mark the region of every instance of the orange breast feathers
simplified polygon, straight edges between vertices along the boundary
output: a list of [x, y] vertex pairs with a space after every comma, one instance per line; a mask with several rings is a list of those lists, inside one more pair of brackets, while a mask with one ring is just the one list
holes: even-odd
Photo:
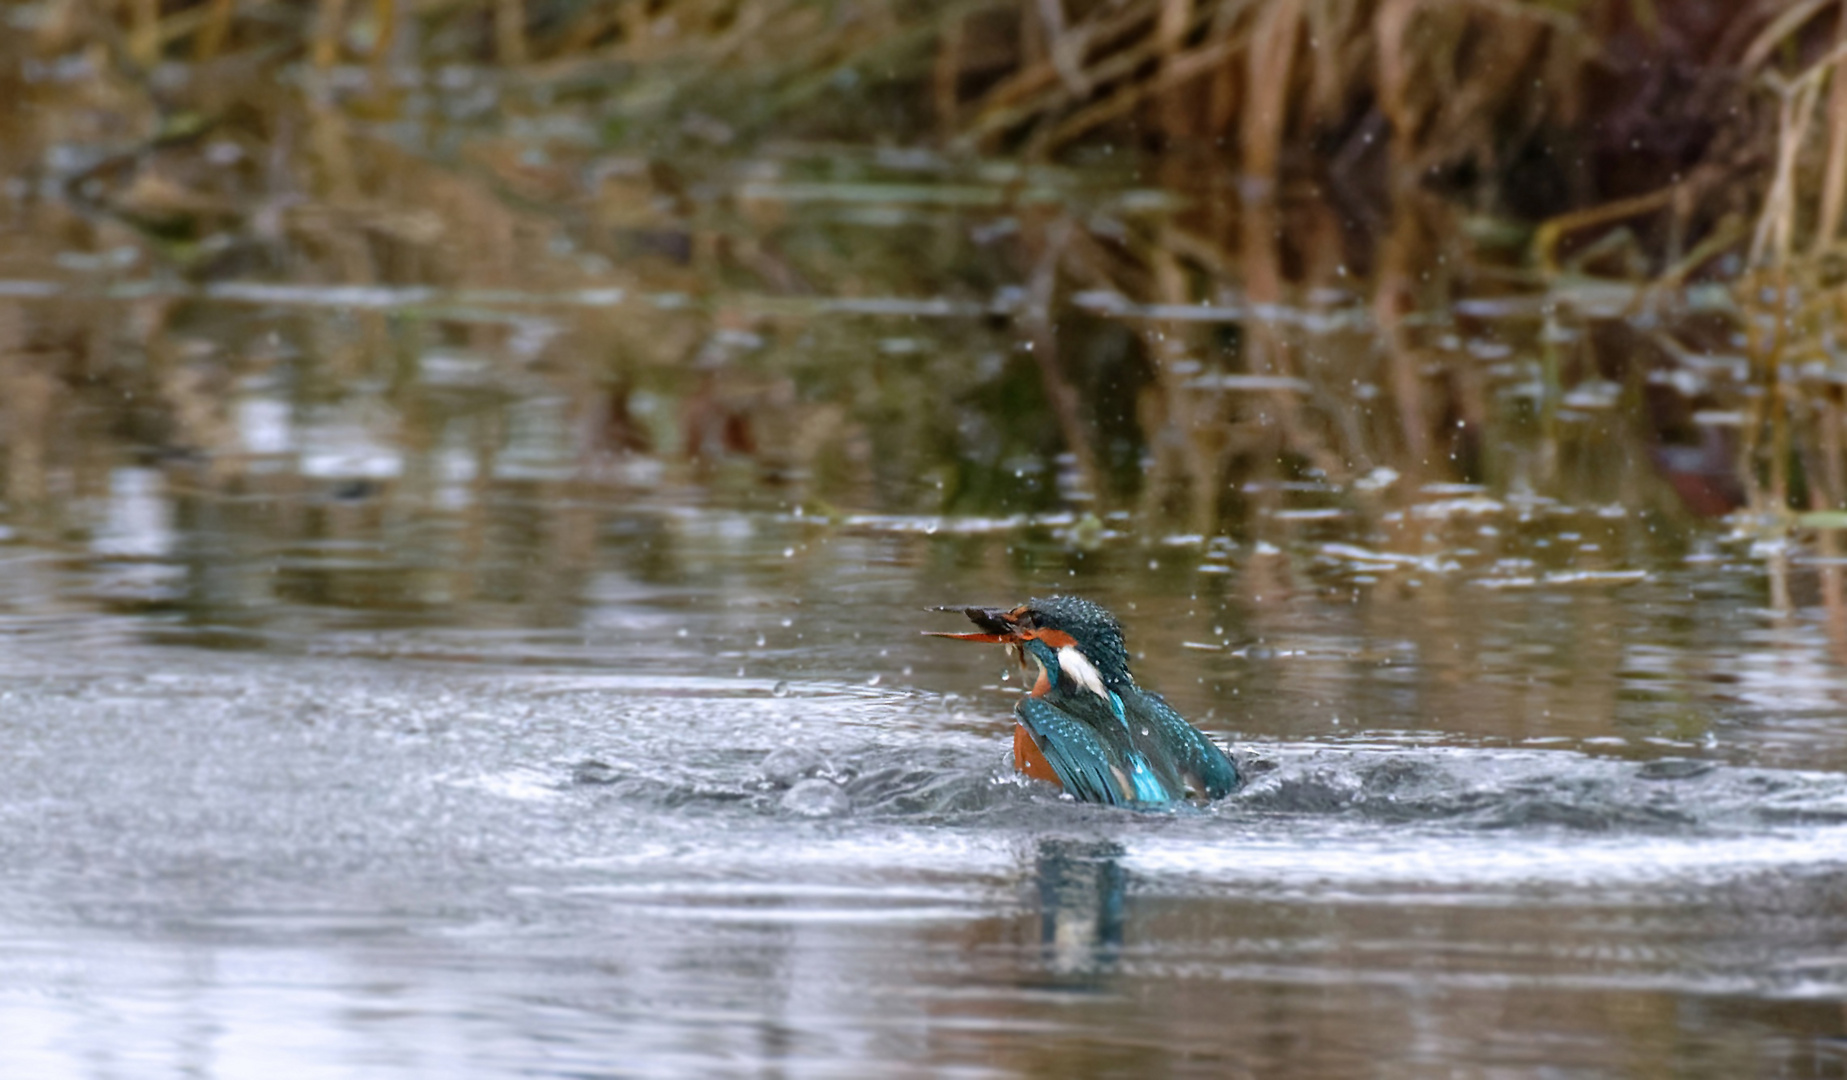
[[1029, 731], [1022, 725], [1016, 724], [1014, 734], [1014, 754], [1016, 771], [1030, 778], [1049, 782], [1061, 786], [1058, 776], [1036, 744]]

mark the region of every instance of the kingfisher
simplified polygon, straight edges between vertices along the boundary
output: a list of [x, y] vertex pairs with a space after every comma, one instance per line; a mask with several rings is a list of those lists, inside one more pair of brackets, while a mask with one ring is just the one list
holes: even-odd
[[1164, 807], [1184, 802], [1205, 803], [1230, 794], [1239, 784], [1238, 770], [1224, 750], [1180, 716], [1161, 696], [1138, 686], [1130, 672], [1120, 622], [1102, 606], [1081, 597], [1055, 596], [1031, 600], [1015, 608], [941, 607], [932, 610], [962, 612], [980, 629], [967, 633], [927, 632], [932, 636], [1003, 645], [1024, 670], [1030, 661], [1037, 669], [1036, 679], [1015, 709], [1014, 749], [1016, 769], [1026, 776], [1055, 783], [1079, 801], [1138, 807]]

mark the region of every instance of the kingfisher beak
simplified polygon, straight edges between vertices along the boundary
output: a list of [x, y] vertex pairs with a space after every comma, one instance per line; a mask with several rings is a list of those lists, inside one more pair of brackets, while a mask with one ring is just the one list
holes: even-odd
[[1002, 609], [977, 607], [944, 606], [929, 609], [935, 611], [952, 611], [962, 613], [979, 627], [980, 631], [963, 633], [939, 632], [925, 632], [926, 636], [935, 636], [982, 643], [1014, 643], [1020, 640], [1018, 631], [1008, 611]]

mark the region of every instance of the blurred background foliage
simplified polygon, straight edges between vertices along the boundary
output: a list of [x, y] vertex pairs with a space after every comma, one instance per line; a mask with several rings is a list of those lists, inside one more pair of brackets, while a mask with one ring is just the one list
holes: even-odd
[[0, 365], [5, 497], [16, 528], [55, 534], [70, 498], [108, 483], [106, 464], [127, 453], [200, 492], [325, 488], [439, 508], [497, 484], [552, 503], [583, 490], [693, 492], [828, 515], [1075, 513], [1074, 540], [1114, 520], [1261, 535], [1266, 511], [1339, 508], [1388, 523], [1399, 492], [1465, 482], [1587, 505], [1612, 500], [1698, 517], [1749, 509], [1773, 522], [1826, 526], [1847, 501], [1841, 433], [1841, 215], [1847, 175], [1847, 5], [1830, 0], [1004, 0], [930, 4], [888, 0], [32, 0], [7, 4], [0, 44]]

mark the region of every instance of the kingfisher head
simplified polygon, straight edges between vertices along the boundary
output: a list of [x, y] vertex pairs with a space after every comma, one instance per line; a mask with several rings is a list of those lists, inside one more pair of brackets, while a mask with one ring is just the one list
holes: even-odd
[[1111, 691], [1133, 684], [1120, 625], [1112, 614], [1094, 602], [1079, 597], [1055, 596], [1032, 600], [1015, 608], [945, 607], [937, 610], [962, 612], [980, 628], [977, 632], [932, 634], [962, 640], [1004, 644], [1022, 664], [1029, 657], [1037, 661], [1043, 673], [1037, 696], [1056, 686], [1075, 691], [1088, 690], [1108, 700]]

